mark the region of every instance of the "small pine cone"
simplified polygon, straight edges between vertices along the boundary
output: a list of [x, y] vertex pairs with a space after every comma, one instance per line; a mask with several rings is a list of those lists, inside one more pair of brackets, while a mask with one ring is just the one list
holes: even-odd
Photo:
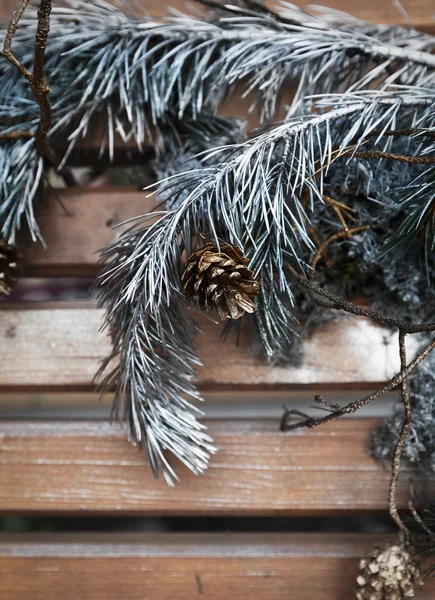
[[17, 280], [19, 269], [19, 259], [15, 247], [8, 244], [0, 238], [0, 293], [7, 295], [9, 295]]
[[260, 290], [260, 284], [254, 279], [251, 271], [248, 267], [249, 260], [243, 256], [238, 248], [223, 243], [219, 249], [214, 243], [208, 243], [192, 254], [187, 261], [182, 278], [182, 285], [185, 296], [196, 306], [202, 310], [215, 310], [221, 319], [239, 319], [245, 312], [254, 313], [255, 305], [252, 299]]
[[408, 598], [413, 598], [418, 587], [423, 585], [418, 565], [413, 550], [398, 544], [387, 544], [380, 547], [374, 547], [368, 557], [360, 561], [360, 573], [357, 579], [356, 600], [402, 600]]

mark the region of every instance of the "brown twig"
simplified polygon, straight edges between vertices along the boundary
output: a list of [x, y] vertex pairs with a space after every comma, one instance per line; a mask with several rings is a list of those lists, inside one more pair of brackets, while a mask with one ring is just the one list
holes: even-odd
[[368, 150], [366, 151], [361, 151], [355, 152], [352, 156], [353, 158], [368, 159], [387, 159], [394, 160], [407, 163], [416, 164], [435, 164], [435, 156], [427, 156], [423, 155], [419, 156], [411, 156], [395, 154], [376, 150]]
[[419, 135], [427, 137], [434, 138], [435, 134], [433, 131], [429, 131], [425, 129], [419, 128], [412, 128], [386, 130], [384, 131], [376, 130], [370, 133], [368, 137], [375, 137], [379, 135], [392, 136], [396, 137], [407, 136]]
[[337, 216], [343, 229], [346, 233], [346, 238], [351, 239], [352, 235], [349, 229], [348, 225], [344, 216], [343, 217], [343, 212], [346, 217], [353, 222], [357, 220], [351, 213], [356, 212], [354, 208], [348, 206], [326, 195], [322, 195], [325, 201], [332, 209]]
[[[394, 452], [392, 460], [392, 469], [388, 495], [389, 505], [389, 511], [391, 516], [405, 537], [405, 541], [408, 541], [409, 533], [407, 528], [399, 515], [396, 502], [396, 494], [398, 479], [399, 479], [401, 458], [405, 442], [411, 426], [411, 409], [408, 386], [406, 377], [401, 380], [401, 396], [405, 412], [404, 419], [399, 437]], [[407, 363], [405, 339], [407, 334], [399, 329], [399, 349], [401, 370], [403, 371], [406, 367]]]
[[317, 286], [314, 282], [304, 276], [299, 274], [294, 268], [289, 265], [285, 265], [286, 270], [297, 282], [308, 290], [312, 294], [325, 298], [330, 302], [327, 304], [322, 304], [320, 300], [315, 299], [316, 303], [322, 306], [333, 309], [339, 309], [357, 316], [365, 317], [376, 320], [380, 323], [403, 331], [408, 334], [430, 332], [435, 331], [435, 322], [424, 324], [419, 324], [409, 323], [400, 319], [379, 313], [370, 310], [356, 305], [351, 302]]
[[31, 131], [12, 131], [8, 132], [0, 132], [0, 139], [24, 139], [28, 138], [35, 137], [35, 132]]
[[[435, 348], [435, 336], [414, 360], [407, 364], [407, 360], [405, 340], [407, 334], [435, 331], [435, 323], [421, 324], [408, 323], [396, 318], [389, 317], [358, 306], [342, 298], [315, 285], [312, 281], [296, 272], [293, 267], [287, 264], [286, 269], [293, 278], [308, 291], [313, 300], [320, 306], [346, 311], [356, 316], [361, 316], [373, 319], [384, 325], [395, 327], [399, 332], [400, 371], [388, 382], [382, 387], [363, 398], [343, 406], [339, 406], [326, 401], [320, 396], [315, 400], [330, 411], [326, 416], [317, 418], [306, 415], [298, 411], [285, 409], [281, 422], [281, 431], [289, 431], [303, 427], [313, 428], [331, 421], [335, 420], [344, 415], [354, 414], [364, 406], [400, 385], [401, 396], [405, 411], [404, 419], [398, 441], [392, 458], [391, 475], [388, 498], [390, 515], [398, 526], [405, 540], [409, 539], [409, 532], [398, 512], [396, 501], [397, 484], [399, 479], [401, 458], [403, 453], [404, 445], [411, 426], [411, 408], [407, 378], [415, 369]], [[294, 416], [302, 417], [301, 421], [291, 422]], [[342, 237], [347, 233], [343, 230]]]
[[393, 390], [422, 362], [435, 347], [435, 339], [434, 337], [424, 349], [406, 368], [400, 371], [388, 382], [383, 386], [365, 397], [334, 410], [324, 417], [319, 418], [311, 417], [307, 417], [302, 421], [291, 423], [288, 422], [294, 413], [291, 411], [287, 411], [287, 419], [282, 419], [281, 431], [289, 431], [304, 427], [314, 428], [339, 418], [345, 415], [353, 414], [376, 399]]
[[28, 4], [29, 0], [23, 0], [15, 13], [10, 23], [6, 33], [3, 50], [4, 55], [20, 72], [30, 83], [32, 78], [32, 73], [23, 66], [15, 57], [12, 53], [11, 48], [12, 40], [16, 32], [20, 20]]
[[334, 234], [327, 239], [318, 249], [312, 261], [311, 266], [314, 272], [319, 261], [322, 257], [327, 247], [333, 242], [339, 239], [347, 238], [348, 239], [354, 234], [371, 229], [382, 228], [386, 226], [382, 224], [369, 224], [367, 225], [360, 226], [349, 229], [346, 225], [346, 228]]
[[[5, 56], [29, 82], [40, 111], [40, 118], [36, 132], [21, 132], [16, 136], [8, 135], [8, 137], [35, 137], [35, 146], [40, 153], [56, 170], [60, 164], [53, 149], [47, 142], [47, 136], [51, 128], [51, 109], [48, 94], [50, 89], [44, 72], [45, 52], [50, 26], [50, 17], [52, 5], [52, 0], [41, 0], [37, 15], [37, 26], [36, 30], [33, 72], [29, 71], [13, 54], [11, 48], [12, 42], [20, 20], [30, 0], [22, 0], [9, 25], [5, 38], [3, 52]], [[64, 167], [58, 171], [67, 184], [71, 186], [76, 185], [76, 181], [70, 169]]]

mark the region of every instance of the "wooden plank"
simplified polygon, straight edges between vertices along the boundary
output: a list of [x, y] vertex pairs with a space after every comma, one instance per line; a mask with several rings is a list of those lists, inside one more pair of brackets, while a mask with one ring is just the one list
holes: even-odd
[[[334, 9], [346, 12], [360, 18], [369, 20], [375, 23], [389, 23], [408, 24], [393, 2], [380, 2], [376, 0], [367, 0], [363, 3], [359, 0], [324, 0], [322, 4]], [[415, 27], [427, 27], [432, 25], [434, 12], [433, 0], [401, 0], [401, 3]], [[185, 12], [189, 12], [189, 5], [183, 0], [166, 0], [166, 2], [159, 2], [159, 0], [138, 0], [132, 4], [137, 13], [144, 12], [151, 15], [162, 15], [167, 14], [169, 6]], [[11, 16], [12, 12], [18, 5], [18, 0], [0, 0], [0, 15]], [[294, 0], [293, 4], [306, 8], [310, 3], [303, 0]], [[276, 6], [278, 2], [269, 0], [265, 3], [272, 8]]]
[[[376, 23], [395, 23], [405, 25], [409, 23], [393, 2], [373, 0], [367, 0], [363, 3], [359, 0], [323, 0], [320, 4], [324, 6], [350, 14], [358, 18], [367, 20]], [[432, 0], [401, 0], [401, 4], [408, 15], [415, 28], [423, 28], [434, 25], [434, 6]], [[153, 15], [165, 15], [169, 6], [185, 12], [189, 11], [184, 0], [168, 0], [164, 3], [154, 0], [139, 0], [138, 5], [142, 5], [147, 13]], [[309, 10], [310, 3], [305, 0], [294, 0], [293, 4]], [[266, 0], [266, 5], [272, 8], [277, 8], [278, 0]]]
[[[252, 600], [347, 600], [353, 593], [359, 560], [373, 545], [385, 540], [385, 536], [376, 535], [308, 534], [169, 534], [152, 535], [143, 533], [135, 535], [100, 535], [86, 536], [58, 534], [49, 537], [40, 535], [0, 537], [0, 596], [9, 600], [59, 600], [91, 599], [96, 600], [149, 600], [205, 598], [212, 600], [241, 600], [248, 597]], [[419, 595], [420, 600], [428, 600], [435, 589], [434, 580], [430, 580]]]
[[13, 13], [17, 8], [19, 4], [18, 0], [0, 0], [0, 16], [5, 18], [9, 18], [12, 17]]
[[[212, 600], [265, 600], [347, 600], [352, 597], [359, 561], [374, 545], [386, 541], [384, 535], [356, 534], [153, 534], [95, 534], [88, 536], [55, 534], [48, 537], [40, 534], [7, 536], [0, 537], [0, 596], [9, 600], [72, 600], [88, 598], [94, 600], [178, 600], [206, 598]], [[435, 590], [435, 578], [429, 578], [417, 597], [421, 600], [430, 600]]]
[[[213, 457], [207, 472], [197, 478], [180, 465], [179, 472], [181, 483], [170, 489], [163, 480], [154, 481], [144, 455], [127, 442], [125, 433], [119, 427], [100, 422], [1, 422], [0, 427], [1, 444], [0, 455], [0, 513], [50, 514], [197, 515], [250, 515], [333, 514], [386, 511], [389, 472], [367, 454], [367, 446], [370, 432], [377, 420], [369, 419], [347, 419], [316, 429], [284, 434], [278, 431], [278, 421], [211, 421], [208, 428], [219, 450]], [[409, 497], [409, 476], [405, 471], [400, 480], [398, 496], [399, 507], [406, 508]], [[422, 477], [412, 473], [412, 481], [417, 485]], [[435, 481], [428, 485], [434, 491]]]
[[[276, 390], [309, 384], [323, 387], [328, 384], [354, 387], [370, 383], [371, 387], [391, 377], [399, 368], [397, 346], [394, 338], [383, 329], [365, 319], [350, 319], [332, 322], [317, 330], [313, 337], [304, 341], [305, 360], [301, 368], [286, 366], [270, 367], [263, 358], [254, 356], [249, 350], [250, 336], [248, 329], [242, 333], [239, 347], [231, 339], [224, 343], [219, 338], [221, 325], [209, 321], [203, 315], [195, 315], [205, 334], [197, 339], [201, 346], [199, 354], [204, 364], [198, 371], [198, 384], [203, 390], [235, 388], [250, 389], [254, 386]], [[11, 309], [0, 310], [0, 338], [5, 341], [0, 346], [0, 391], [47, 390], [71, 390], [82, 391], [94, 389], [93, 379], [102, 359], [110, 353], [110, 339], [105, 332], [98, 332], [105, 314], [89, 303], [90, 308], [84, 308], [83, 303], [74, 308], [59, 302], [57, 308], [46, 308], [40, 303], [27, 305], [28, 310], [21, 310], [20, 305], [12, 304]]]
[[99, 269], [97, 262], [99, 257], [98, 250], [115, 241], [120, 234], [127, 226], [113, 228], [120, 223], [152, 210], [156, 204], [155, 198], [147, 198], [146, 191], [121, 188], [77, 188], [60, 190], [55, 193], [50, 193], [43, 202], [38, 220], [47, 248], [43, 248], [40, 244], [34, 244], [27, 248], [23, 245], [20, 249], [23, 256], [25, 267], [25, 274], [33, 276], [85, 276], [97, 274]]

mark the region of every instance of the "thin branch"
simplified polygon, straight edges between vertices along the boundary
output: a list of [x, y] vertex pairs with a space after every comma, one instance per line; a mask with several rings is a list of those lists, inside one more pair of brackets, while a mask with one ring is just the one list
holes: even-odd
[[[347, 239], [351, 239], [352, 235], [350, 231], [347, 223], [345, 217], [346, 216], [350, 221], [355, 222], [356, 218], [350, 213], [356, 212], [355, 209], [348, 206], [328, 196], [324, 195], [323, 196], [324, 199], [330, 206], [337, 216], [343, 229], [346, 233]], [[343, 211], [345, 215], [343, 217]]]
[[32, 91], [37, 101], [40, 111], [40, 119], [35, 138], [37, 146], [41, 153], [48, 148], [46, 138], [51, 128], [51, 109], [48, 97], [50, 89], [48, 85], [44, 70], [45, 52], [50, 26], [50, 17], [52, 6], [52, 0], [42, 0], [37, 14], [38, 18], [35, 42], [35, 46], [33, 75], [30, 81]]
[[412, 501], [408, 502], [408, 507], [414, 519], [422, 529], [428, 536], [430, 538], [434, 537], [435, 536], [435, 532], [427, 526], [427, 525], [423, 520], [421, 516], [418, 513]]
[[[57, 169], [61, 162], [57, 158], [53, 148], [47, 143], [47, 136], [52, 126], [51, 109], [48, 94], [50, 90], [44, 71], [45, 53], [50, 27], [50, 17], [52, 6], [52, 0], [41, 0], [37, 15], [37, 26], [36, 30], [33, 73], [26, 68], [13, 54], [11, 48], [13, 38], [16, 32], [20, 20], [30, 0], [22, 0], [21, 4], [11, 20], [5, 38], [3, 52], [5, 56], [29, 82], [40, 111], [40, 118], [36, 132], [17, 132], [17, 136], [7, 135], [9, 137], [17, 139], [21, 137], [35, 137], [35, 146], [42, 156], [53, 166]], [[64, 167], [58, 171], [69, 186], [76, 185], [75, 178], [69, 168]]]
[[411, 128], [400, 129], [386, 130], [384, 131], [376, 130], [369, 134], [370, 137], [375, 137], [381, 135], [398, 137], [405, 136], [415, 136], [420, 135], [426, 137], [435, 138], [435, 132], [427, 130], [423, 128], [419, 128], [409, 127]]
[[307, 417], [302, 421], [290, 423], [288, 421], [294, 413], [291, 410], [287, 412], [286, 418], [281, 420], [281, 431], [289, 431], [304, 427], [313, 428], [337, 419], [342, 416], [356, 413], [360, 409], [388, 392], [392, 391], [428, 356], [431, 351], [435, 349], [435, 337], [432, 340], [424, 349], [407, 367], [396, 374], [392, 379], [379, 389], [365, 397], [360, 399], [331, 412], [326, 416], [321, 418]]
[[35, 132], [29, 131], [22, 131], [14, 130], [16, 131], [5, 132], [1, 132], [0, 135], [0, 140], [7, 139], [17, 140], [18, 139], [26, 139], [30, 138], [35, 137]]
[[392, 153], [374, 150], [369, 150], [367, 151], [363, 151], [357, 152], [352, 155], [353, 158], [368, 159], [385, 159], [394, 160], [411, 164], [435, 164], [435, 156], [410, 156], [394, 154]]
[[4, 55], [20, 72], [29, 82], [32, 82], [33, 77], [32, 73], [21, 64], [12, 53], [11, 48], [12, 40], [16, 32], [20, 20], [28, 4], [29, 0], [22, 0], [21, 4], [15, 13], [9, 25], [5, 38], [3, 50]]
[[[392, 468], [388, 499], [389, 501], [389, 511], [392, 518], [404, 535], [405, 539], [409, 538], [409, 532], [399, 515], [396, 502], [396, 493], [400, 470], [401, 459], [405, 442], [410, 430], [411, 424], [411, 408], [409, 394], [409, 390], [406, 376], [401, 380], [401, 396], [405, 411], [404, 419], [401, 430], [392, 459]], [[399, 349], [401, 369], [403, 372], [406, 368], [407, 362], [405, 341], [406, 335], [403, 331], [399, 331]]]
[[[340, 239], [346, 238], [348, 239], [354, 234], [371, 229], [382, 228], [386, 226], [382, 224], [371, 224], [360, 226], [353, 228], [349, 229], [345, 223], [343, 225], [343, 230], [332, 235], [319, 247], [312, 261], [311, 266], [313, 270], [313, 275], [319, 261], [322, 257], [327, 247], [333, 242]], [[341, 213], [338, 214], [342, 217]], [[343, 223], [341, 219], [339, 220]]]
[[[377, 398], [394, 389], [405, 380], [408, 375], [422, 362], [435, 347], [435, 337], [409, 365], [406, 365], [406, 354], [401, 346], [401, 370], [386, 384], [374, 392], [363, 398], [333, 410], [326, 416], [321, 418], [307, 417], [302, 421], [291, 423], [287, 422], [294, 412], [288, 410], [281, 423], [281, 428], [284, 432], [303, 427], [313, 428], [338, 418], [346, 414], [353, 414]], [[401, 337], [411, 333], [431, 332], [435, 330], [435, 323], [423, 324], [417, 324], [407, 323], [399, 319], [389, 317], [358, 306], [340, 297], [317, 286], [307, 278], [297, 273], [293, 267], [286, 265], [286, 270], [304, 287], [308, 290], [318, 305], [343, 310], [357, 316], [367, 317], [377, 321], [384, 325], [392, 326], [398, 329]], [[407, 388], [402, 388], [405, 407], [409, 401]], [[404, 441], [398, 448], [399, 456], [398, 463], [400, 467], [400, 456]], [[326, 303], [316, 297], [316, 295], [326, 298], [331, 302]], [[406, 439], [407, 432], [406, 427], [404, 435]]]
[[[405, 541], [409, 541], [410, 532], [402, 520], [398, 512], [396, 499], [397, 487], [400, 471], [400, 465], [405, 443], [410, 430], [412, 413], [407, 378], [435, 347], [435, 336], [430, 342], [411, 363], [407, 364], [406, 345], [406, 334], [413, 333], [435, 331], [435, 323], [421, 325], [408, 323], [358, 307], [352, 303], [320, 288], [307, 278], [297, 273], [292, 267], [287, 265], [287, 270], [310, 294], [314, 301], [319, 305], [344, 310], [358, 316], [370, 317], [383, 324], [394, 325], [399, 331], [400, 371], [386, 384], [374, 392], [363, 398], [343, 406], [338, 406], [324, 400], [322, 396], [316, 396], [315, 400], [330, 412], [326, 416], [319, 418], [312, 417], [297, 411], [285, 409], [280, 426], [281, 431], [289, 431], [303, 427], [313, 428], [334, 420], [346, 414], [353, 414], [377, 398], [394, 389], [400, 385], [405, 414], [400, 434], [393, 454], [388, 498], [390, 515], [400, 529]], [[290, 422], [295, 416], [302, 417], [302, 421]], [[329, 303], [319, 299], [319, 297], [329, 299]], [[346, 231], [340, 232], [342, 238], [346, 236]], [[321, 256], [322, 247], [319, 251]]]
[[304, 287], [312, 293], [325, 298], [331, 302], [326, 307], [333, 309], [340, 309], [355, 315], [356, 316], [366, 317], [377, 321], [384, 325], [396, 328], [408, 334], [430, 332], [435, 331], [435, 322], [424, 324], [417, 324], [409, 323], [397, 318], [387, 316], [356, 305], [355, 304], [319, 287], [307, 278], [297, 272], [294, 268], [289, 265], [285, 265], [286, 271]]

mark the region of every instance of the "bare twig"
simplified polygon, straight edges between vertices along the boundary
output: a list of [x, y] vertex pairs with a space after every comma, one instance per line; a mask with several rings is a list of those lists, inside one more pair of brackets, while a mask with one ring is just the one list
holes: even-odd
[[12, 40], [15, 34], [20, 20], [28, 4], [29, 0], [22, 0], [21, 4], [15, 13], [9, 25], [5, 38], [3, 50], [4, 55], [20, 72], [30, 83], [32, 80], [32, 73], [23, 66], [15, 57], [12, 53], [11, 48]]
[[[435, 331], [435, 323], [423, 324], [414, 324], [380, 314], [356, 305], [340, 297], [317, 286], [310, 280], [296, 272], [291, 266], [285, 267], [293, 277], [310, 292], [315, 302], [321, 305], [330, 308], [340, 309], [355, 315], [374, 319], [382, 324], [398, 328], [401, 336], [411, 333], [417, 333]], [[406, 363], [401, 365], [401, 371], [392, 378], [386, 385], [362, 399], [340, 408], [325, 417], [318, 419], [311, 418], [304, 423], [295, 423], [288, 426], [288, 430], [303, 426], [313, 427], [346, 414], [352, 414], [376, 398], [397, 387], [435, 347], [435, 337], [418, 356], [406, 367]], [[315, 297], [316, 294], [327, 299], [330, 303], [325, 303]]]
[[[285, 409], [280, 425], [281, 431], [288, 431], [303, 427], [313, 428], [348, 414], [353, 414], [369, 403], [400, 385], [401, 396], [405, 411], [404, 420], [392, 459], [390, 484], [389, 489], [389, 512], [404, 537], [405, 541], [409, 540], [410, 533], [399, 515], [396, 500], [397, 485], [400, 472], [400, 464], [405, 442], [411, 427], [411, 408], [407, 378], [435, 347], [435, 336], [414, 360], [407, 364], [406, 347], [405, 342], [407, 334], [435, 331], [435, 323], [423, 324], [413, 324], [359, 307], [350, 302], [315, 285], [312, 281], [296, 272], [293, 267], [287, 264], [286, 269], [309, 293], [315, 303], [321, 306], [343, 310], [352, 314], [371, 318], [384, 325], [392, 326], [398, 329], [399, 337], [400, 371], [385, 385], [363, 398], [343, 406], [339, 406], [325, 401], [322, 396], [316, 397], [316, 401], [330, 411], [326, 416], [318, 418], [312, 417], [297, 411]], [[291, 423], [295, 416], [303, 418]], [[340, 234], [344, 238], [347, 232], [343, 230]]]
[[346, 233], [346, 237], [351, 240], [352, 234], [350, 231], [347, 223], [345, 217], [347, 217], [351, 221], [355, 223], [356, 219], [351, 213], [356, 212], [354, 208], [348, 206], [326, 195], [322, 195], [325, 201], [332, 209], [337, 216], [343, 229]]
[[420, 128], [416, 128], [410, 127], [411, 128], [387, 130], [384, 131], [376, 130], [370, 133], [368, 137], [375, 137], [379, 135], [391, 136], [395, 137], [419, 135], [426, 137], [435, 138], [435, 132]]
[[427, 156], [423, 155], [419, 156], [411, 156], [401, 155], [375, 150], [368, 150], [364, 151], [355, 152], [352, 156], [353, 158], [368, 159], [385, 159], [394, 160], [407, 163], [414, 164], [435, 164], [435, 156]]
[[[400, 470], [400, 465], [403, 448], [411, 426], [411, 409], [408, 386], [406, 376], [401, 380], [401, 396], [405, 410], [405, 414], [399, 438], [396, 445], [392, 460], [392, 469], [389, 490], [389, 511], [391, 516], [407, 540], [409, 536], [409, 532], [399, 515], [396, 502], [396, 493]], [[407, 334], [399, 330], [399, 349], [401, 369], [403, 371], [406, 367], [407, 363], [405, 339]]]
[[[386, 226], [382, 224], [369, 224], [349, 229], [346, 224], [343, 230], [336, 233], [329, 237], [318, 249], [312, 261], [311, 266], [314, 272], [319, 261], [322, 257], [327, 247], [333, 242], [337, 240], [346, 238], [348, 239], [354, 234], [362, 232], [371, 229], [382, 228]], [[341, 218], [342, 216], [340, 212]]]
[[16, 131], [4, 132], [0, 132], [0, 140], [5, 139], [26, 139], [28, 138], [35, 137], [35, 132], [31, 131], [20, 131], [14, 130]]
[[[26, 68], [13, 54], [11, 48], [12, 42], [20, 20], [30, 0], [22, 0], [9, 25], [5, 38], [3, 52], [5, 56], [29, 82], [33, 94], [39, 107], [40, 118], [36, 133], [30, 132], [19, 132], [15, 135], [7, 134], [9, 138], [35, 137], [35, 146], [40, 153], [56, 170], [60, 164], [52, 147], [47, 143], [47, 136], [51, 128], [51, 109], [48, 97], [49, 89], [44, 69], [45, 53], [50, 26], [50, 17], [52, 6], [52, 0], [41, 0], [37, 15], [38, 20], [36, 32], [33, 73]], [[75, 179], [69, 168], [64, 167], [58, 171], [69, 186], [77, 185]]]
[[46, 138], [51, 128], [51, 109], [48, 97], [50, 89], [47, 82], [44, 70], [45, 52], [50, 26], [50, 17], [52, 5], [52, 0], [41, 0], [40, 6], [38, 10], [38, 19], [36, 33], [35, 44], [34, 63], [32, 80], [30, 81], [32, 91], [37, 101], [40, 111], [40, 119], [35, 137], [37, 148], [43, 149], [51, 151], [47, 144]]
[[380, 323], [403, 331], [408, 334], [430, 332], [435, 331], [435, 322], [424, 324], [417, 324], [409, 323], [400, 319], [381, 314], [359, 306], [332, 293], [319, 287], [312, 281], [300, 274], [290, 265], [285, 265], [286, 271], [313, 295], [317, 295], [326, 298], [330, 302], [324, 304], [315, 297], [315, 302], [328, 308], [342, 310], [358, 316], [365, 317], [376, 320]]
[[[293, 423], [283, 422], [281, 427], [282, 431], [289, 431], [304, 427], [313, 428], [317, 427], [326, 423], [337, 419], [342, 416], [356, 413], [360, 409], [390, 391], [392, 391], [423, 361], [435, 347], [435, 339], [434, 337], [424, 349], [406, 368], [400, 371], [388, 382], [383, 386], [365, 397], [341, 407], [321, 418], [309, 417], [302, 421], [298, 421]], [[293, 411], [288, 411], [287, 417], [291, 417], [294, 414]]]

